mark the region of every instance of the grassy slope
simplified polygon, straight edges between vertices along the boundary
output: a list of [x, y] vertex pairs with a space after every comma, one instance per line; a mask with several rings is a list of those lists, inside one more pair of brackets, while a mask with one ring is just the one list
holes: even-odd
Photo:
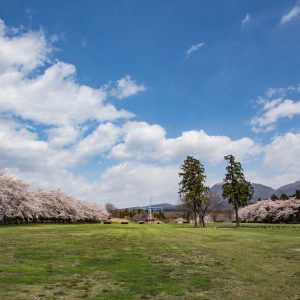
[[195, 229], [187, 225], [121, 225], [115, 224], [109, 225], [94, 224], [90, 225], [39, 225], [17, 226], [0, 226], [0, 291], [1, 299], [76, 299], [85, 297], [91, 299], [300, 299], [300, 227], [280, 229], [246, 228], [238, 229], [220, 228]]

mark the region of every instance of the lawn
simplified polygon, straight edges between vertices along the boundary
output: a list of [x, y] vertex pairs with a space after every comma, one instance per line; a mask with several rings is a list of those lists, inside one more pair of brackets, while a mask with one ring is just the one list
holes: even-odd
[[7, 299], [191, 299], [300, 299], [300, 226], [251, 227], [237, 229], [224, 226], [195, 229], [190, 225], [138, 225], [134, 224], [122, 225], [117, 224], [49, 225], [39, 225], [0, 226], [0, 299]]

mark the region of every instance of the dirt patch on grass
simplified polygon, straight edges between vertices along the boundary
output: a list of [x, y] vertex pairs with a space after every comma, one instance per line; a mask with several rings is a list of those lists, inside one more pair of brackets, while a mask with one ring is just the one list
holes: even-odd
[[112, 218], [110, 221], [113, 223], [119, 223], [126, 222], [130, 223], [130, 221], [124, 218]]
[[100, 295], [104, 295], [108, 292], [119, 292], [123, 290], [123, 285], [124, 284], [112, 281], [109, 277], [108, 274], [99, 272], [89, 276], [85, 276], [75, 275], [71, 277], [67, 280], [65, 279], [61, 282], [53, 284], [41, 285], [19, 285], [17, 291], [9, 290], [6, 291], [6, 295], [7, 299], [11, 299], [16, 298], [21, 300], [34, 299], [79, 299], [99, 296]]

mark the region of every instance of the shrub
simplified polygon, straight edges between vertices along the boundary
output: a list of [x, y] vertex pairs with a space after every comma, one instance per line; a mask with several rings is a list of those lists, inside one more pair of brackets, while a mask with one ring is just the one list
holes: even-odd
[[288, 200], [289, 198], [289, 196], [285, 194], [281, 194], [280, 199], [281, 200]]

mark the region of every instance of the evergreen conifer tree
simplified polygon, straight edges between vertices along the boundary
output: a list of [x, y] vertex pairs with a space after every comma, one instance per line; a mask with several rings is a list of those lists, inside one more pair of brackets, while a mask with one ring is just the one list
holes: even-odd
[[[181, 167], [181, 171], [178, 175], [182, 178], [179, 184], [180, 188], [179, 189], [179, 193], [182, 201], [185, 205], [190, 207], [193, 209], [194, 217], [195, 227], [199, 227], [198, 226], [197, 218], [200, 217], [198, 213], [201, 208], [203, 203], [205, 200], [206, 193], [208, 192], [208, 188], [205, 184], [206, 177], [204, 168], [200, 161], [191, 156], [187, 156], [184, 163]], [[201, 225], [205, 225], [203, 221]]]
[[229, 155], [224, 157], [228, 164], [226, 168], [227, 172], [223, 181], [223, 197], [227, 199], [234, 209], [236, 217], [236, 225], [238, 228], [239, 224], [238, 209], [248, 204], [252, 197], [254, 190], [250, 182], [246, 181], [245, 177], [243, 173], [243, 169], [240, 162], [235, 161], [235, 157], [233, 155]]

